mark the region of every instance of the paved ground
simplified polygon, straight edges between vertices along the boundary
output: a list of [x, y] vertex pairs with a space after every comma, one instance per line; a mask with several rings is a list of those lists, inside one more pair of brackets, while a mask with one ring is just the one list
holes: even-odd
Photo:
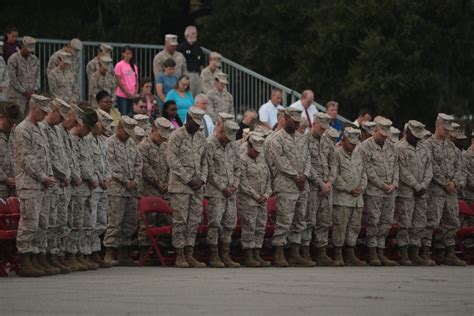
[[280, 268], [252, 269], [247, 268], [231, 269], [185, 269], [150, 267], [140, 268], [116, 268], [33, 279], [10, 277], [0, 279], [0, 315], [24, 314], [45, 315], [83, 314], [138, 315], [146, 314], [161, 315], [346, 315], [390, 314], [401, 315], [474, 315], [474, 266], [463, 268], [444, 267], [352, 268]]

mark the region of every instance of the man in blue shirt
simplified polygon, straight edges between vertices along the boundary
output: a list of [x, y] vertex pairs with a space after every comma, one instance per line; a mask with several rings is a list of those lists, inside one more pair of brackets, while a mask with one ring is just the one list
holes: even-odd
[[328, 114], [331, 118], [330, 126], [337, 130], [341, 132], [341, 136], [337, 139], [338, 143], [342, 138], [342, 133], [344, 130], [344, 126], [343, 122], [338, 119], [337, 120], [338, 110], [338, 103], [334, 101], [329, 101], [326, 105], [326, 114]]

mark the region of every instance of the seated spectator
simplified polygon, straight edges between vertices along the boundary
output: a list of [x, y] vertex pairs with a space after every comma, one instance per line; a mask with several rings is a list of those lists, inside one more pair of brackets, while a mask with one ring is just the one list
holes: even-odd
[[112, 96], [106, 91], [103, 90], [98, 92], [95, 98], [98, 105], [99, 109], [104, 111], [112, 117], [114, 123], [116, 124], [120, 121], [121, 115], [121, 114], [117, 109], [113, 108], [113, 105]]
[[250, 109], [245, 112], [242, 120], [239, 124], [240, 128], [238, 132], [237, 131], [236, 139], [242, 139], [243, 137], [243, 130], [246, 128], [250, 128], [251, 121], [252, 122], [258, 120], [258, 115], [256, 111], [252, 109]]
[[145, 77], [147, 78], [143, 78], [140, 82], [140, 96], [146, 99], [147, 111], [147, 115], [153, 119], [157, 118], [160, 114], [160, 110], [158, 106], [157, 98], [153, 95], [153, 82], [151, 78]]
[[176, 102], [177, 110], [178, 115], [182, 122], [186, 120], [187, 114], [189, 109], [194, 103], [194, 99], [189, 89], [189, 77], [186, 75], [181, 75], [178, 79], [176, 84], [174, 88], [167, 94], [166, 101], [172, 100]]
[[331, 118], [330, 126], [337, 130], [341, 132], [341, 134], [338, 140], [338, 143], [342, 138], [342, 133], [344, 130], [344, 125], [342, 121], [341, 121], [337, 118], [338, 114], [338, 103], [334, 101], [329, 101], [326, 105], [326, 114], [328, 114]]
[[306, 90], [302, 92], [301, 99], [290, 105], [291, 108], [295, 108], [302, 111], [302, 116], [305, 120], [307, 124], [307, 126], [312, 126], [314, 118], [314, 116], [318, 111], [316, 107], [313, 103], [314, 103], [314, 95], [313, 91], [309, 90]]
[[266, 103], [261, 106], [259, 110], [259, 119], [267, 128], [272, 129], [274, 128], [277, 122], [277, 117], [278, 109], [283, 109], [283, 106], [281, 105], [282, 99], [282, 90], [277, 88], [272, 89], [271, 96], [270, 100]]
[[[203, 119], [203, 123], [204, 133], [206, 138], [214, 133], [213, 132], [215, 126], [213, 122], [211, 117], [207, 114], [204, 114]], [[207, 106], [209, 102], [207, 95], [203, 94], [198, 94], [195, 98], [195, 104], [194, 106], [201, 109], [206, 112], [207, 110]]]
[[353, 123], [356, 127], [360, 128], [363, 122], [372, 120], [372, 116], [371, 112], [367, 109], [366, 108], [362, 108], [359, 112], [359, 116], [357, 118]]
[[147, 109], [146, 98], [142, 97], [136, 97], [132, 99], [132, 111], [127, 115], [131, 118], [138, 114], [147, 114]]
[[3, 57], [5, 61], [5, 63], [8, 63], [8, 59], [9, 59], [11, 55], [20, 50], [20, 46], [17, 40], [18, 36], [18, 31], [16, 27], [12, 26], [11, 26], [6, 29], [3, 39], [4, 44], [3, 53]]
[[171, 100], [164, 102], [162, 113], [163, 113], [162, 116], [170, 121], [173, 127], [173, 129], [177, 129], [183, 125], [183, 124], [180, 118], [177, 114], [177, 106], [175, 101]]
[[209, 55], [208, 62], [208, 66], [202, 70], [200, 77], [201, 77], [202, 91], [205, 94], [214, 88], [215, 76], [216, 71], [221, 67], [221, 61], [222, 57], [219, 53], [215, 52], [211, 52]]
[[156, 90], [160, 106], [162, 106], [165, 101], [167, 95], [175, 86], [178, 78], [174, 75], [174, 71], [176, 64], [172, 58], [169, 58], [164, 61], [163, 65], [164, 71], [159, 73], [159, 75], [155, 78], [156, 86]]

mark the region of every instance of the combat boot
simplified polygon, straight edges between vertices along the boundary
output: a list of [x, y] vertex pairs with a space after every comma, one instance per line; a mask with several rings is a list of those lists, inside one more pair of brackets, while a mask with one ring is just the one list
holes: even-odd
[[377, 252], [379, 259], [382, 264], [382, 265], [387, 266], [399, 266], [399, 264], [395, 261], [391, 260], [386, 257], [385, 258], [384, 252], [384, 248], [377, 248]]
[[39, 254], [35, 254], [31, 253], [30, 256], [30, 261], [33, 267], [39, 270], [43, 271], [44, 275], [47, 275], [45, 271], [44, 271], [42, 266], [38, 263]]
[[70, 253], [67, 253], [65, 257], [65, 261], [68, 267], [70, 267], [73, 273], [74, 272], [79, 271], [81, 266], [77, 261], [74, 254]]
[[230, 245], [227, 243], [221, 243], [220, 250], [220, 256], [222, 260], [226, 267], [235, 268], [241, 267], [240, 266], [240, 264], [232, 260], [230, 256]]
[[414, 246], [410, 246], [408, 249], [408, 255], [409, 259], [414, 266], [427, 266], [428, 264], [423, 258], [419, 256], [419, 248]]
[[450, 246], [446, 248], [446, 255], [444, 264], [446, 265], [455, 266], [466, 266], [466, 262], [462, 260], [461, 260], [456, 256], [454, 246]]
[[300, 244], [298, 244], [293, 243], [290, 247], [290, 253], [288, 257], [288, 262], [290, 266], [299, 267], [313, 267], [317, 265], [312, 261], [307, 261], [301, 257], [299, 252], [300, 248]]
[[186, 260], [183, 252], [183, 248], [176, 248], [175, 251], [176, 252], [175, 265], [178, 268], [189, 268], [190, 266], [188, 262]]
[[406, 246], [402, 246], [404, 247], [399, 247], [400, 258], [398, 261], [399, 264], [403, 266], [412, 266], [413, 264], [409, 258], [408, 253], [408, 247]]
[[319, 266], [333, 266], [334, 264], [333, 260], [327, 255], [326, 247], [322, 246], [324, 247], [316, 247], [316, 265]]
[[254, 250], [253, 248], [253, 253], [255, 260], [257, 260], [259, 263], [261, 267], [267, 267], [271, 266], [271, 264], [270, 262], [263, 259], [260, 255], [260, 249], [256, 248]]
[[117, 266], [118, 264], [118, 262], [116, 261], [114, 256], [115, 252], [115, 248], [106, 248], [106, 253], [104, 258], [104, 262], [113, 266]]
[[420, 257], [425, 261], [425, 265], [428, 266], [436, 266], [436, 265], [435, 261], [432, 260], [430, 256], [430, 247], [428, 246], [422, 246], [421, 250], [421, 254]]
[[54, 267], [50, 265], [47, 259], [46, 254], [42, 253], [40, 254], [39, 254], [37, 258], [37, 262], [41, 268], [45, 271], [46, 275], [53, 275], [58, 274], [61, 272], [59, 268]]
[[443, 248], [435, 248], [434, 253], [434, 259], [437, 265], [441, 265], [444, 264], [446, 258], [445, 257], [445, 249]]
[[282, 246], [277, 246], [275, 247], [274, 260], [275, 266], [280, 267], [289, 267], [289, 264], [285, 257], [284, 251], [284, 247]]
[[195, 259], [194, 254], [193, 256], [194, 248], [195, 247], [190, 246], [186, 246], [184, 249], [185, 258], [190, 267], [197, 268], [205, 268], [206, 266], [206, 264]]
[[129, 256], [129, 248], [127, 247], [120, 247], [119, 250], [117, 261], [118, 261], [118, 265], [123, 266], [135, 266], [139, 265]]
[[344, 250], [344, 265], [347, 266], [367, 266], [367, 263], [363, 261], [359, 260], [357, 256], [355, 256], [354, 249], [354, 247], [345, 247]]
[[30, 253], [26, 253], [24, 254], [20, 254], [20, 261], [19, 266], [18, 275], [22, 277], [40, 277], [45, 275], [44, 271], [33, 266], [31, 262], [31, 255]]
[[78, 253], [75, 255], [75, 259], [79, 267], [79, 271], [88, 271], [89, 269], [89, 268], [86, 262], [84, 262], [84, 259], [82, 255]]
[[61, 274], [67, 274], [72, 272], [72, 271], [69, 267], [61, 265], [61, 264], [58, 259], [58, 255], [50, 254], [48, 254], [47, 257], [48, 263], [52, 266], [59, 269]]
[[111, 264], [104, 261], [102, 259], [98, 252], [95, 252], [90, 256], [90, 260], [94, 262], [99, 265], [100, 268], [109, 268], [113, 266]]
[[58, 255], [57, 257], [58, 261], [61, 265], [69, 268], [69, 270], [70, 268], [72, 273], [73, 272], [70, 266], [66, 263], [65, 257], [63, 253], [62, 255]]
[[83, 255], [84, 259], [85, 262], [87, 263], [89, 270], [96, 270], [100, 268], [100, 265], [92, 260], [91, 255]]
[[311, 255], [310, 252], [310, 247], [308, 246], [301, 246], [301, 256], [304, 260], [308, 261], [312, 261]]
[[344, 266], [344, 262], [342, 256], [342, 248], [340, 247], [335, 247], [334, 250], [334, 259], [332, 262], [332, 266]]
[[260, 265], [259, 261], [255, 260], [254, 255], [253, 257], [253, 252], [251, 248], [246, 248], [248, 249], [244, 249], [245, 258], [244, 265], [248, 267], [260, 267]]
[[224, 264], [221, 260], [218, 253], [218, 249], [217, 245], [211, 245], [210, 248], [210, 257], [209, 264], [211, 267], [218, 268], [222, 268], [226, 266]]
[[382, 264], [378, 256], [377, 255], [377, 251], [375, 247], [370, 247], [368, 248], [369, 252], [369, 265], [374, 266], [381, 266]]

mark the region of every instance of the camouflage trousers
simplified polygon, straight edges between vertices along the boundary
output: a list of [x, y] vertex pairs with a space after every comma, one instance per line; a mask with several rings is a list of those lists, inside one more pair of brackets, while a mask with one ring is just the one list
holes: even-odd
[[301, 244], [301, 236], [306, 227], [305, 221], [308, 199], [308, 189], [300, 193], [276, 193], [277, 210], [275, 231], [272, 240], [272, 246], [285, 246], [288, 242], [292, 244]]
[[194, 247], [195, 243], [198, 226], [202, 218], [202, 209], [203, 191], [199, 190], [192, 194], [180, 193], [170, 193], [170, 204], [173, 210], [173, 216], [172, 220], [173, 224], [172, 235], [172, 244], [174, 248], [181, 249], [187, 246]]
[[[149, 213], [145, 215], [149, 226], [153, 227], [168, 226], [172, 224], [172, 220], [168, 215], [164, 214]], [[146, 229], [145, 225], [139, 213], [137, 213], [139, 227], [138, 234], [137, 238], [139, 246], [146, 246], [150, 245], [150, 241], [147, 236]], [[164, 194], [166, 195], [160, 196], [164, 200], [169, 204], [170, 203], [168, 194]]]
[[0, 183], [0, 199], [3, 199], [5, 202], [9, 197], [13, 196], [16, 196], [16, 193], [14, 189], [12, 189], [5, 185]]
[[107, 212], [108, 222], [104, 238], [104, 246], [114, 248], [129, 246], [132, 244], [132, 237], [137, 227], [137, 216], [138, 202], [136, 197], [128, 197], [114, 196], [108, 195], [108, 208]]
[[68, 226], [70, 230], [65, 242], [65, 252], [73, 254], [79, 253], [88, 254], [90, 247], [87, 240], [86, 231], [88, 228], [87, 221], [90, 217], [90, 213], [89, 202], [90, 196], [81, 196], [72, 194], [68, 209]]
[[[448, 194], [444, 195], [434, 195], [429, 197], [428, 202], [427, 222], [427, 226], [423, 234], [422, 241], [422, 246], [432, 246], [432, 240], [434, 240], [433, 246], [436, 248], [443, 248], [453, 246], [455, 245], [455, 237], [457, 229], [460, 227], [459, 216], [459, 209], [457, 195], [455, 194]], [[439, 228], [439, 232], [433, 235], [433, 231]]]
[[358, 236], [360, 232], [362, 215], [362, 207], [348, 207], [344, 206], [334, 205], [333, 208], [333, 212], [332, 216], [333, 220], [332, 242], [335, 247], [343, 247], [344, 245], [350, 247], [354, 247], [356, 244]]
[[232, 234], [237, 222], [237, 217], [236, 196], [234, 195], [226, 199], [211, 197], [208, 198], [209, 201], [208, 214], [209, 219], [208, 226], [207, 240], [210, 245], [217, 245], [219, 241], [225, 244], [229, 244], [231, 241]]
[[328, 241], [329, 229], [332, 224], [332, 195], [328, 196], [322, 196], [321, 191], [317, 189], [315, 190], [311, 189], [309, 193], [307, 206], [306, 221], [306, 228], [302, 234], [302, 245], [309, 246], [312, 240], [315, 247], [324, 247], [328, 245]]
[[89, 243], [91, 246], [91, 252], [97, 252], [101, 251], [101, 243], [100, 236], [105, 232], [107, 225], [107, 214], [108, 200], [107, 193], [103, 191], [93, 191], [89, 200], [89, 202], [91, 213], [89, 227], [91, 228], [90, 235], [90, 239]]
[[67, 198], [65, 193], [65, 189], [61, 188], [55, 188], [53, 192], [50, 196], [50, 204], [49, 221], [47, 234], [48, 244], [48, 253], [53, 254], [62, 254], [64, 250], [64, 246], [63, 239], [69, 232], [67, 220], [68, 208], [68, 203]]
[[238, 212], [240, 220], [241, 226], [241, 238], [242, 248], [245, 249], [262, 248], [264, 240], [267, 220], [267, 214], [266, 205], [255, 205], [255, 202], [249, 203], [246, 201], [247, 197], [239, 197], [238, 206]]
[[37, 254], [46, 252], [47, 244], [47, 234], [49, 210], [48, 206], [49, 204], [47, 190], [21, 190], [17, 192], [20, 199], [20, 218], [16, 241], [16, 245], [19, 253], [32, 253]]
[[395, 217], [395, 222], [399, 224], [400, 228], [397, 235], [397, 245], [400, 247], [410, 246], [421, 247], [421, 239], [424, 231], [425, 231], [427, 223], [427, 197], [414, 197], [412, 198], [396, 197]]
[[194, 97], [198, 94], [202, 92], [202, 84], [201, 79], [199, 73], [193, 72], [189, 72], [191, 73], [188, 73], [190, 80], [190, 90], [192, 94]]
[[385, 197], [381, 197], [366, 195], [364, 197], [364, 202], [366, 206], [368, 214], [367, 219], [367, 247], [385, 248], [385, 242], [393, 222], [395, 205], [395, 196]]

